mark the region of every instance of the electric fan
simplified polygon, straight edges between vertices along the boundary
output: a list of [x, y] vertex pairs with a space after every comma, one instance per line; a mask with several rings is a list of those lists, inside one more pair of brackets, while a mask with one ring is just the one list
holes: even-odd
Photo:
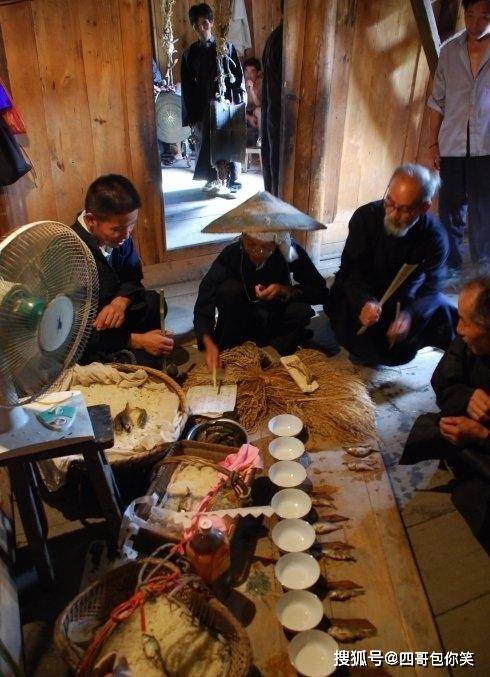
[[[0, 242], [0, 450], [12, 450], [46, 441], [52, 444], [55, 438], [67, 437], [44, 428], [37, 418], [36, 409], [30, 406], [60, 378], [65, 370], [77, 361], [85, 346], [96, 314], [98, 298], [98, 279], [96, 265], [91, 252], [73, 230], [67, 226], [53, 221], [41, 221], [20, 227]], [[94, 438], [90, 423], [90, 431], [78, 431], [84, 439]], [[68, 440], [72, 444], [77, 436], [75, 431]]]

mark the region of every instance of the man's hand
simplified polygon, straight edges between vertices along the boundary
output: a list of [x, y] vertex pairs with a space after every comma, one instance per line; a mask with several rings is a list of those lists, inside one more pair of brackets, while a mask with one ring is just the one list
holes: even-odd
[[107, 329], [119, 328], [124, 322], [126, 309], [130, 305], [131, 300], [125, 297], [116, 297], [99, 312], [92, 326], [98, 331], [101, 331]]
[[275, 283], [266, 286], [259, 284], [255, 286], [255, 292], [257, 299], [265, 301], [270, 301], [279, 297], [286, 298], [288, 297], [291, 289], [287, 286]]
[[363, 326], [368, 327], [373, 325], [378, 322], [381, 316], [382, 309], [380, 305], [377, 301], [368, 301], [363, 306], [359, 315], [359, 320]]
[[410, 331], [411, 323], [411, 318], [410, 314], [404, 311], [401, 311], [396, 319], [390, 325], [387, 332], [387, 336], [390, 347], [395, 343], [404, 340]]
[[205, 350], [205, 359], [208, 370], [211, 372], [215, 369], [219, 369], [221, 365], [220, 353], [217, 345], [209, 335], [203, 335], [203, 343]]
[[172, 352], [174, 345], [174, 339], [166, 335], [159, 329], [155, 329], [141, 334], [135, 333], [131, 334], [130, 341], [130, 348], [135, 349], [141, 349], [153, 356], [159, 357]]
[[490, 423], [490, 395], [486, 393], [483, 389], [476, 389], [471, 397], [468, 405], [467, 412], [472, 419], [477, 422], [483, 424]]
[[439, 426], [440, 431], [443, 437], [456, 447], [463, 447], [468, 444], [475, 443], [479, 444], [485, 441], [489, 435], [489, 429], [470, 418], [462, 416], [457, 417], [444, 417], [440, 419]]

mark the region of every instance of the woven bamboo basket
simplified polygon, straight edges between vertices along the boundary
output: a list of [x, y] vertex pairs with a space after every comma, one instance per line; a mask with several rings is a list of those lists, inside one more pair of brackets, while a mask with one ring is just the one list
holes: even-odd
[[[219, 465], [229, 454], [237, 454], [239, 448], [186, 440], [180, 440], [161, 449], [166, 454], [154, 464], [152, 480], [146, 492], [146, 496], [153, 496], [157, 498], [159, 507], [164, 508], [165, 504], [161, 502], [166, 493], [175, 471], [179, 468], [181, 464], [206, 465], [227, 476], [226, 487], [237, 486], [236, 498], [236, 504], [228, 507], [242, 507], [250, 503], [250, 493], [256, 470], [252, 468], [239, 474], [230, 472]], [[163, 543], [168, 542], [179, 542], [182, 535], [171, 529], [166, 529], [165, 525], [160, 524], [158, 531], [140, 526], [139, 534], [135, 538], [135, 548], [139, 553], [150, 552]], [[137, 515], [146, 520], [148, 516], [148, 507], [140, 506], [137, 510]], [[231, 539], [236, 528], [237, 518], [231, 522], [227, 536]], [[211, 501], [210, 508], [220, 509], [220, 505]]]
[[[93, 492], [92, 485], [87, 473], [84, 460], [81, 458], [72, 460], [69, 466], [66, 484], [55, 491], [49, 491], [45, 485], [42, 477], [38, 472], [39, 488], [43, 500], [49, 505], [59, 510], [68, 520], [75, 520], [90, 517], [97, 517], [101, 515], [97, 500]], [[145, 492], [150, 481], [151, 471], [155, 463], [166, 456], [170, 443], [156, 445], [147, 451], [138, 452], [123, 458], [118, 458], [110, 460], [123, 500], [127, 504], [132, 500]], [[165, 384], [178, 398], [179, 404], [179, 411], [183, 416], [182, 426], [185, 424], [187, 411], [185, 395], [180, 386], [171, 378], [161, 371], [147, 367], [128, 364], [116, 363], [111, 365], [122, 372], [129, 373], [142, 369], [147, 372], [151, 381]]]
[[[144, 564], [161, 565], [162, 560], [148, 558], [143, 560], [131, 561], [112, 571], [100, 580], [95, 582], [71, 601], [69, 605], [62, 611], [56, 622], [54, 634], [55, 645], [64, 660], [72, 670], [77, 671], [83, 657], [83, 651], [71, 642], [68, 636], [69, 623], [94, 619], [102, 624], [106, 622], [114, 608], [131, 597], [134, 593], [140, 569]], [[222, 677], [246, 677], [252, 664], [252, 650], [247, 633], [230, 611], [214, 597], [208, 589], [203, 586], [197, 590], [186, 585], [175, 595], [203, 625], [221, 634], [229, 644], [231, 656], [229, 673]]]
[[[146, 371], [149, 377], [152, 382], [163, 383], [167, 386], [169, 390], [177, 396], [179, 401], [179, 412], [183, 414], [187, 413], [186, 397], [181, 387], [170, 377], [161, 371], [148, 367], [129, 364], [115, 363], [110, 365], [119, 371], [127, 373], [142, 370]], [[112, 468], [122, 468], [126, 466], [130, 466], [135, 469], [140, 465], [147, 466], [153, 459], [157, 460], [163, 457], [162, 453], [163, 445], [157, 445], [151, 449], [136, 454], [127, 458], [110, 460]]]

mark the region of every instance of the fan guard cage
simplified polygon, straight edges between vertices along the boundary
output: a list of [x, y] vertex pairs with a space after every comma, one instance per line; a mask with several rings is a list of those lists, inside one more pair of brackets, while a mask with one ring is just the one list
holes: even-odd
[[[98, 278], [96, 265], [90, 250], [71, 228], [63, 224], [51, 221], [42, 221], [19, 228], [0, 243], [0, 407], [12, 407], [29, 402], [50, 388], [61, 376], [66, 368], [76, 362], [82, 353], [89, 337], [98, 306]], [[39, 337], [40, 319], [49, 305], [59, 301], [59, 297], [69, 298], [73, 308], [73, 322], [62, 343], [53, 350], [45, 350]], [[25, 292], [38, 303], [39, 320], [33, 323], [14, 311], [19, 299]], [[62, 305], [70, 307], [69, 303], [63, 298]]]

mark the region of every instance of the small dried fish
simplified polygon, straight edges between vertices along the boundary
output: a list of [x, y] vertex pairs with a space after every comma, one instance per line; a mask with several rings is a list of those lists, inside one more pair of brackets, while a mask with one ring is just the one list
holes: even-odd
[[366, 593], [364, 587], [350, 580], [342, 580], [338, 581], [327, 581], [327, 595], [329, 599], [337, 601], [344, 601], [356, 596]]
[[326, 496], [322, 497], [313, 497], [312, 499], [312, 503], [313, 507], [317, 507], [319, 508], [324, 507], [333, 508], [335, 507], [333, 499], [331, 496]]
[[320, 521], [313, 523], [314, 532], [319, 535], [331, 533], [335, 531], [340, 529], [341, 527], [340, 525], [325, 521]]
[[153, 663], [156, 668], [160, 670], [162, 675], [168, 675], [167, 671], [165, 670], [164, 663], [159, 644], [155, 637], [146, 633], [142, 633], [142, 639], [143, 651], [147, 659], [148, 659]]
[[355, 557], [351, 553], [350, 551], [356, 549], [351, 545], [342, 541], [333, 541], [322, 545], [321, 552], [327, 557], [334, 560], [351, 561], [356, 561]]
[[374, 636], [377, 631], [376, 627], [366, 619], [337, 619], [331, 618], [331, 625], [328, 629], [328, 633], [337, 640], [341, 642], [352, 642], [356, 640]]
[[140, 428], [144, 428], [148, 420], [148, 415], [146, 409], [138, 407], [136, 407], [131, 410], [131, 413], [135, 416], [133, 416], [132, 420], [136, 420], [136, 425]]
[[347, 521], [351, 518], [342, 515], [334, 514], [329, 514], [325, 515], [322, 515], [319, 521], [325, 521], [334, 523], [337, 522]]
[[360, 471], [364, 472], [367, 470], [373, 470], [378, 467], [374, 458], [368, 458], [363, 461], [350, 461], [345, 464], [349, 469], [355, 472], [359, 472]]
[[347, 446], [349, 447], [344, 447], [345, 451], [351, 455], [357, 458], [364, 458], [368, 456], [372, 453], [378, 451], [368, 446]]
[[125, 408], [119, 413], [115, 416], [114, 421], [114, 427], [116, 432], [124, 432], [130, 433], [133, 428], [133, 424], [130, 415], [130, 411], [129, 402], [127, 402]]

